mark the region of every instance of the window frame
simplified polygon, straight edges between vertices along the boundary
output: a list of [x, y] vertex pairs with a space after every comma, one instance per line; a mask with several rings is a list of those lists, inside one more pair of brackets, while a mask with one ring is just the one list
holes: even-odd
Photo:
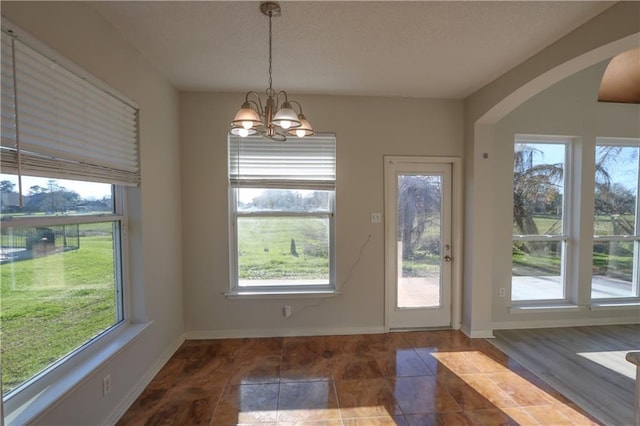
[[[308, 168], [293, 157], [288, 156], [280, 157], [276, 151], [267, 150], [255, 141], [267, 144], [282, 144], [279, 149], [285, 149], [289, 140], [275, 142], [258, 136], [244, 138], [228, 135], [228, 186], [229, 290], [225, 294], [228, 298], [241, 297], [252, 297], [325, 296], [339, 293], [336, 277], [336, 233], [335, 229], [336, 203], [335, 167], [336, 161], [336, 136], [331, 133], [316, 134], [313, 138], [326, 138], [333, 141], [327, 146], [327, 141], [321, 143], [317, 151], [308, 151], [310, 146], [291, 137], [293, 152], [309, 152], [313, 165]], [[329, 275], [327, 284], [318, 284], [286, 283], [285, 279], [274, 285], [240, 285], [239, 274], [238, 243], [238, 218], [251, 217], [275, 218], [279, 217], [324, 218], [328, 219], [328, 251]], [[329, 197], [327, 209], [301, 210], [259, 210], [243, 211], [239, 209], [238, 191], [242, 189], [269, 190], [276, 189], [294, 191], [298, 190], [321, 191], [327, 192]], [[254, 150], [246, 151], [247, 158], [240, 157], [243, 139], [251, 139], [247, 146], [254, 146]], [[259, 169], [253, 169], [251, 165], [243, 165], [245, 159], [254, 158], [259, 154]], [[274, 159], [275, 170], [265, 171], [264, 165], [271, 155]], [[304, 173], [308, 170], [313, 172], [313, 179]], [[303, 172], [299, 175], [290, 171], [299, 169]], [[278, 169], [284, 166], [285, 173], [281, 174]], [[317, 168], [317, 164], [322, 164], [321, 169]], [[330, 163], [332, 168], [325, 168]], [[231, 146], [235, 143], [241, 146]], [[327, 164], [327, 157], [331, 159]], [[280, 160], [286, 163], [281, 165]]]
[[[85, 223], [108, 222], [118, 223], [113, 235], [114, 259], [114, 278], [118, 281], [116, 294], [118, 318], [111, 327], [93, 337], [17, 387], [3, 396], [0, 402], [0, 422], [23, 424], [37, 422], [39, 416], [93, 375], [121, 350], [148, 330], [151, 322], [144, 320], [144, 312], [134, 305], [131, 277], [131, 258], [128, 226], [130, 213], [128, 204], [129, 196], [139, 197], [138, 191], [140, 177], [139, 160], [137, 155], [138, 170], [133, 180], [113, 180], [104, 176], [89, 180], [89, 174], [49, 176], [40, 169], [37, 176], [112, 184], [112, 197], [114, 209], [112, 214], [66, 216], [44, 216], [40, 218], [15, 218], [2, 220], [2, 227], [28, 227], [42, 225], [61, 225], [73, 223]], [[134, 100], [116, 90], [8, 20], [2, 16], [2, 31], [10, 33], [27, 46], [104, 92], [135, 109], [135, 137], [136, 153], [139, 149], [139, 106]], [[18, 170], [18, 175], [29, 175], [29, 170]]]
[[[320, 294], [335, 293], [337, 290], [335, 276], [335, 190], [322, 189], [329, 194], [329, 205], [327, 211], [277, 211], [273, 210], [267, 211], [249, 211], [245, 212], [237, 210], [238, 202], [237, 192], [241, 188], [229, 186], [229, 193], [230, 223], [229, 227], [230, 255], [230, 289], [228, 295], [232, 296], [269, 295]], [[238, 241], [238, 221], [239, 217], [284, 217], [327, 218], [329, 223], [329, 252], [328, 256], [329, 264], [329, 282], [323, 285], [311, 284], [291, 284], [248, 286], [241, 286], [239, 282]], [[273, 189], [266, 187], [252, 187], [252, 189]], [[301, 188], [290, 188], [293, 190]], [[286, 190], [288, 188], [278, 188]]]
[[[593, 298], [593, 270], [590, 275], [589, 290], [589, 299], [592, 304], [610, 304], [636, 302], [640, 302], [640, 170], [637, 177], [638, 180], [635, 195], [636, 201], [634, 223], [634, 235], [596, 235], [594, 230], [591, 243], [592, 247], [598, 242], [633, 242], [634, 249], [633, 262], [632, 285], [632, 295], [624, 297], [598, 298]], [[634, 147], [639, 149], [640, 156], [640, 139], [628, 138], [596, 137], [594, 148], [596, 155], [594, 155], [594, 168], [597, 154], [597, 150], [599, 146]], [[590, 265], [593, 265], [593, 250], [590, 259]], [[592, 222], [595, 218], [595, 208], [592, 217]], [[591, 195], [595, 201], [595, 191]], [[594, 229], [593, 222], [590, 229]]]
[[[562, 181], [563, 188], [562, 211], [562, 233], [558, 235], [547, 234], [531, 235], [518, 235], [511, 232], [511, 246], [516, 241], [549, 242], [557, 242], [561, 243], [560, 270], [560, 277], [563, 293], [561, 298], [546, 298], [513, 300], [513, 272], [509, 284], [511, 306], [520, 307], [543, 305], [565, 305], [572, 300], [572, 292], [570, 276], [573, 270], [570, 260], [573, 256], [573, 250], [572, 219], [575, 213], [570, 206], [575, 203], [570, 203], [574, 194], [573, 166], [575, 149], [574, 148], [575, 139], [570, 137], [520, 134], [516, 134], [512, 144], [514, 153], [516, 145], [529, 143], [542, 144], [564, 145], [564, 161]], [[510, 208], [513, 212], [513, 198]], [[512, 253], [511, 265], [514, 260]], [[513, 180], [513, 166], [512, 168], [512, 182]], [[511, 226], [513, 227], [513, 220]]]
[[81, 345], [63, 356], [3, 396], [3, 405], [9, 420], [14, 415], [18, 408], [51, 386], [68, 372], [76, 369], [85, 362], [91, 353], [97, 352], [115, 338], [118, 332], [129, 324], [129, 259], [127, 247], [129, 246], [127, 231], [128, 223], [126, 187], [119, 185], [112, 185], [112, 194], [114, 210], [112, 214], [56, 216], [42, 216], [16, 217], [0, 220], [0, 226], [4, 228], [50, 226], [111, 222], [115, 224], [113, 236], [114, 258], [114, 279], [115, 283], [117, 320], [108, 328], [97, 335], [90, 338]]

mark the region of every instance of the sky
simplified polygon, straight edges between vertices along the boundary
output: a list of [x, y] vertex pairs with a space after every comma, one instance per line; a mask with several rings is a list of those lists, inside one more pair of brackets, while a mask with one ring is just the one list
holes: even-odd
[[[623, 148], [621, 154], [613, 161], [605, 167], [611, 178], [611, 183], [620, 183], [625, 187], [635, 192], [638, 185], [639, 162], [638, 157], [640, 152], [640, 148], [636, 146], [628, 146]], [[564, 162], [564, 145], [560, 144], [532, 143], [527, 143], [542, 152], [541, 155], [534, 156], [534, 164], [554, 164]]]
[[[85, 182], [59, 179], [52, 179], [60, 186], [72, 191], [76, 192], [84, 199], [92, 200], [93, 199], [100, 199], [111, 196], [111, 185], [100, 183]], [[30, 188], [36, 185], [47, 188], [49, 185], [49, 178], [42, 178], [23, 176], [22, 179], [23, 195], [28, 195]], [[0, 181], [9, 180], [15, 184], [14, 191], [18, 192], [18, 175], [0, 174]]]

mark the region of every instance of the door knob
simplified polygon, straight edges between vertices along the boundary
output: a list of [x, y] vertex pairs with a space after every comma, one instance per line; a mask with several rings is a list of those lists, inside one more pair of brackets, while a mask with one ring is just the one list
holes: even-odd
[[444, 261], [448, 263], [452, 261], [452, 257], [448, 255], [445, 255], [444, 257]]

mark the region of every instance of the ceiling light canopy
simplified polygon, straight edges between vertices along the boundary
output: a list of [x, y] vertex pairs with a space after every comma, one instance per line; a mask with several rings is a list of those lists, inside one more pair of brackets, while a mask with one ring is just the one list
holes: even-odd
[[[276, 92], [272, 87], [272, 17], [281, 15], [281, 9], [278, 2], [261, 2], [260, 7], [261, 12], [267, 16], [269, 20], [269, 86], [265, 92], [267, 97], [264, 102], [256, 92], [250, 91], [246, 94], [244, 102], [232, 121], [230, 133], [243, 137], [258, 134], [271, 139], [280, 140], [286, 140], [288, 135], [303, 137], [313, 135], [314, 131], [311, 125], [302, 111], [301, 105], [297, 102], [289, 99], [285, 91]], [[297, 105], [298, 113], [294, 112], [293, 105]]]

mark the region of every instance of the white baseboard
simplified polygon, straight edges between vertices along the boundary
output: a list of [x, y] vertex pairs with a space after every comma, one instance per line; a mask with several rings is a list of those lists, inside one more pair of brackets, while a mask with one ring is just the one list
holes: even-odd
[[493, 322], [493, 330], [521, 329], [536, 328], [553, 328], [562, 327], [585, 326], [610, 325], [627, 324], [635, 324], [640, 323], [640, 318], [637, 316], [630, 316], [632, 317], [609, 318], [584, 318], [568, 319], [558, 320], [560, 319], [544, 320], [516, 321]]
[[494, 330], [471, 330], [467, 327], [463, 325], [460, 329], [464, 334], [471, 338], [494, 338], [493, 331]]
[[305, 336], [340, 335], [367, 334], [372, 334], [385, 333], [383, 325], [378, 327], [356, 327], [334, 328], [303, 328], [293, 329], [289, 328], [283, 329], [252, 329], [230, 330], [203, 330], [186, 332], [185, 337], [188, 340], [213, 339], [236, 338], [282, 337]]
[[164, 352], [148, 370], [135, 386], [129, 391], [104, 422], [103, 425], [115, 425], [141, 394], [151, 381], [178, 349], [185, 340], [185, 334], [182, 334], [168, 346]]

